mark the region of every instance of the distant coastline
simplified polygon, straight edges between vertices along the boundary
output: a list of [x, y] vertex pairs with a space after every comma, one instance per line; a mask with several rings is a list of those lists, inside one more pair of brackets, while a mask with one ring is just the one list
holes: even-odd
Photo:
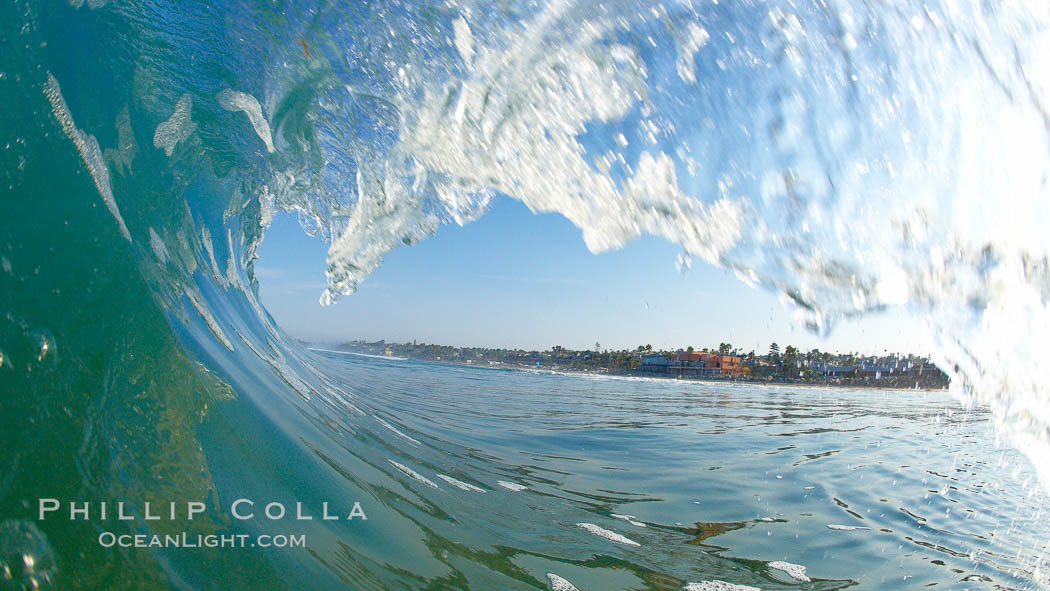
[[396, 360], [420, 360], [491, 369], [550, 372], [567, 374], [710, 382], [725, 382], [797, 386], [900, 390], [943, 390], [949, 386], [949, 378], [926, 357], [899, 353], [882, 356], [860, 356], [854, 353], [830, 353], [817, 350], [802, 352], [788, 345], [782, 353], [777, 343], [772, 343], [767, 354], [744, 353], [722, 342], [717, 350], [694, 351], [693, 347], [671, 351], [656, 351], [646, 344], [633, 350], [573, 350], [558, 346], [543, 351], [476, 347], [457, 347], [437, 344], [351, 341], [336, 345], [308, 345], [316, 350]]

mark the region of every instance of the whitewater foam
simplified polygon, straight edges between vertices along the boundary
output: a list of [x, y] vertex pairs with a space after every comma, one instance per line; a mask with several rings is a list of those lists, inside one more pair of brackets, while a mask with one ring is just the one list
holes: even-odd
[[162, 264], [167, 263], [169, 256], [167, 249], [160, 237], [152, 227], [148, 227], [149, 242], [150, 246], [155, 255]]
[[773, 561], [766, 564], [769, 568], [781, 571], [785, 573], [793, 579], [803, 582], [810, 582], [811, 580], [806, 574], [806, 567], [799, 565], [783, 561]]
[[224, 274], [220, 271], [218, 263], [215, 255], [211, 232], [207, 226], [201, 228], [201, 243], [208, 257], [213, 279], [220, 285], [227, 285], [227, 280]]
[[401, 463], [391, 460], [387, 461], [397, 469], [411, 478], [423, 484], [436, 489], [441, 489], [438, 485], [424, 476]]
[[710, 35], [706, 29], [690, 21], [686, 26], [684, 30], [676, 29], [679, 33], [678, 56], [676, 67], [678, 75], [687, 83], [697, 83], [695, 68], [695, 59], [697, 52], [710, 40]]
[[195, 289], [191, 286], [183, 292], [191, 304], [201, 317], [212, 334], [230, 351], [234, 350], [233, 345], [211, 313], [203, 302], [201, 297], [196, 293]]
[[469, 25], [464, 18], [460, 17], [453, 21], [454, 44], [462, 59], [468, 66], [471, 65], [474, 53], [473, 44], [473, 37]]
[[196, 131], [197, 125], [193, 122], [191, 114], [192, 106], [192, 97], [189, 93], [185, 93], [180, 98], [170, 118], [158, 125], [155, 131], [153, 139], [154, 146], [163, 150], [167, 156], [171, 157], [176, 145], [186, 140]]
[[577, 523], [576, 526], [585, 530], [597, 536], [616, 543], [632, 546], [640, 546], [640, 544], [622, 535], [591, 523]]
[[217, 94], [216, 99], [223, 108], [229, 111], [241, 111], [246, 114], [253, 129], [265, 145], [269, 154], [275, 151], [270, 126], [263, 114], [261, 105], [256, 98], [246, 93], [229, 89], [224, 89]]
[[501, 480], [496, 483], [501, 487], [515, 492], [526, 491], [528, 487], [520, 484]]
[[479, 487], [456, 479], [447, 475], [439, 473], [435, 475], [440, 479], [449, 484], [464, 491], [479, 492], [483, 493], [487, 491]]
[[373, 415], [373, 418], [381, 425], [395, 434], [415, 445], [422, 445], [419, 441], [404, 433], [386, 421], [378, 417]]
[[639, 527], [647, 527], [643, 522], [637, 521], [635, 516], [631, 515], [613, 514], [609, 516], [617, 519], [621, 519]]
[[94, 136], [84, 133], [76, 125], [65, 101], [58, 82], [49, 71], [43, 92], [51, 105], [53, 114], [67, 136], [73, 143], [81, 157], [105, 205], [116, 221], [121, 234], [130, 243], [131, 236], [117, 205], [113, 193], [108, 168], [99, 145]]
[[564, 578], [552, 573], [547, 573], [546, 575], [551, 585], [551, 591], [578, 591], [578, 589], [570, 582]]
[[349, 355], [368, 358], [395, 361], [405, 361], [410, 358], [405, 357], [381, 355], [370, 354], [350, 351], [344, 351], [311, 347], [310, 350], [343, 355]]
[[115, 121], [118, 136], [117, 147], [104, 149], [103, 154], [106, 160], [112, 163], [115, 172], [122, 174], [131, 174], [134, 160], [138, 152], [138, 146], [131, 126], [129, 109], [126, 104], [118, 114]]
[[718, 580], [706, 581], [696, 583], [689, 583], [683, 589], [683, 591], [761, 591], [761, 589], [755, 587], [744, 585], [733, 584]]

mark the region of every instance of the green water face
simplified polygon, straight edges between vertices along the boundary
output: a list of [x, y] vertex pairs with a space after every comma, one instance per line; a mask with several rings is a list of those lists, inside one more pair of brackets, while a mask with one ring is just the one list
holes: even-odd
[[[159, 504], [205, 500], [214, 494], [209, 467], [195, 432], [217, 396], [228, 400], [228, 388], [202, 374], [198, 364], [188, 358], [173, 332], [167, 294], [148, 278], [158, 273], [143, 255], [146, 220], [162, 228], [165, 220], [186, 215], [172, 204], [178, 194], [153, 192], [152, 208], [129, 208], [124, 196], [151, 188], [145, 183], [135, 184], [120, 174], [112, 175], [134, 239], [125, 241], [76, 149], [54, 116], [44, 93], [46, 46], [31, 27], [16, 33], [7, 27], [22, 20], [16, 12], [35, 8], [19, 1], [0, 8], [4, 61], [0, 92], [5, 109], [0, 125], [0, 354], [0, 525], [9, 535], [0, 560], [15, 570], [3, 588], [29, 586], [31, 580], [61, 588], [160, 589], [172, 585], [155, 555], [144, 549], [105, 549], [97, 542], [101, 527], [118, 534], [147, 531], [140, 512], [144, 500]], [[139, 508], [136, 521], [73, 520], [59, 512], [45, 520], [38, 520], [38, 499], [93, 504], [124, 500]], [[253, 573], [249, 587], [266, 588], [268, 565], [243, 552], [231, 552], [201, 564], [212, 582], [221, 581], [224, 574]], [[161, 534], [172, 528], [206, 535], [219, 527], [213, 515], [205, 515], [190, 523], [157, 522], [148, 529]], [[145, 169], [150, 161], [141, 157], [130, 165]], [[24, 565], [22, 552], [34, 558], [35, 566]]]

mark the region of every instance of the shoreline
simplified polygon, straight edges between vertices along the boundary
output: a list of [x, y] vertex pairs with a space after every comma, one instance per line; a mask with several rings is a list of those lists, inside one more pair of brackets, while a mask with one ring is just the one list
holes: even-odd
[[[753, 379], [748, 378], [742, 379], [711, 377], [684, 378], [656, 375], [648, 373], [620, 372], [592, 372], [583, 370], [540, 368], [521, 366], [485, 366], [453, 361], [434, 361], [437, 363], [485, 369], [501, 369], [539, 373], [549, 373], [569, 376], [627, 378], [688, 383], [713, 383], [770, 386], [796, 388], [811, 388], [826, 389], [837, 388], [855, 390], [924, 392], [948, 392], [948, 388], [914, 387], [904, 387], [892, 385], [816, 382], [803, 381], [795, 382]], [[422, 360], [412, 359], [416, 361], [430, 361]]]
[[948, 387], [937, 388], [929, 387], [904, 387], [897, 385], [883, 385], [867, 383], [854, 383], [802, 381], [783, 381], [746, 378], [698, 377], [688, 378], [660, 375], [647, 372], [615, 371], [598, 372], [563, 368], [539, 367], [511, 364], [494, 365], [469, 363], [460, 361], [420, 359], [411, 357], [389, 356], [352, 351], [345, 351], [307, 347], [309, 351], [352, 355], [361, 357], [394, 361], [412, 361], [441, 364], [487, 370], [517, 371], [535, 373], [546, 373], [580, 377], [603, 377], [666, 381], [689, 383], [711, 383], [755, 385], [797, 388], [817, 388], [830, 389], [834, 388], [858, 390], [886, 391], [933, 392], [948, 392]]

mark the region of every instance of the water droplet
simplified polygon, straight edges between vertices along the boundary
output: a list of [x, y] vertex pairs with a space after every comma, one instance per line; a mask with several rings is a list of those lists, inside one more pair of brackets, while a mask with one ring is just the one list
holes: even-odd
[[680, 273], [685, 273], [691, 268], [692, 264], [692, 256], [686, 253], [682, 253], [678, 255], [675, 265], [676, 269]]
[[45, 329], [31, 330], [27, 335], [29, 344], [31, 348], [31, 353], [36, 363], [43, 363], [54, 364], [57, 359], [57, 346], [54, 338], [48, 330]]
[[4, 589], [42, 589], [49, 588], [54, 580], [57, 570], [54, 553], [45, 536], [32, 522], [22, 519], [10, 519], [0, 522], [0, 580]]

